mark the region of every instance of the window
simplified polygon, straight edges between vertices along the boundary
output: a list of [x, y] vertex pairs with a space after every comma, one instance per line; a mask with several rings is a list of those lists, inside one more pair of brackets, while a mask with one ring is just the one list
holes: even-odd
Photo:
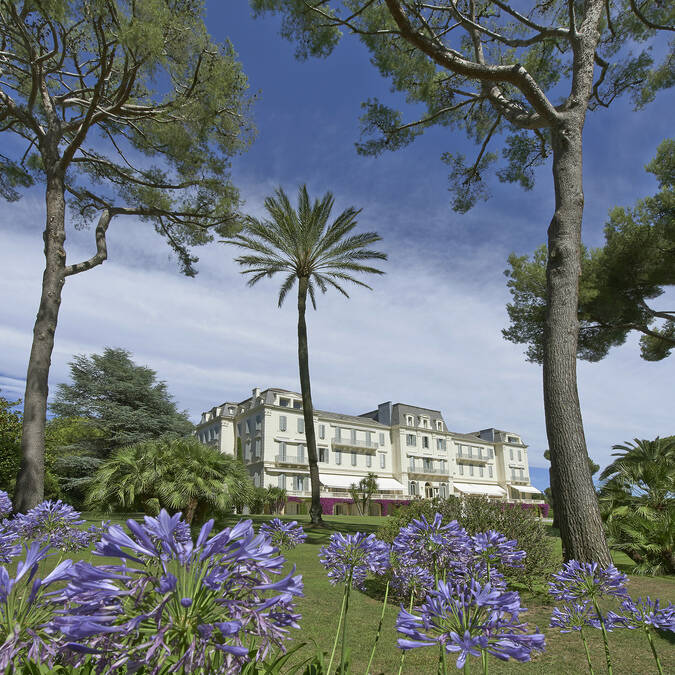
[[356, 441], [357, 437], [357, 433], [355, 429], [352, 429], [351, 432], [351, 440], [354, 444]]
[[357, 453], [354, 451], [352, 451], [351, 454], [351, 464], [352, 466], [356, 466], [357, 464]]
[[326, 437], [326, 429], [324, 424], [320, 424], [319, 427], [319, 438], [321, 439], [325, 439]]
[[522, 453], [521, 449], [518, 449], [517, 453], [518, 457], [518, 461], [522, 461]]
[[518, 437], [512, 436], [508, 436], [507, 438], [507, 442], [510, 443], [519, 443], [519, 441]]
[[415, 471], [415, 458], [413, 457], [409, 457], [409, 471], [414, 473]]
[[366, 466], [368, 467], [372, 467], [372, 456], [371, 454], [367, 454], [366, 457]]
[[296, 400], [294, 400], [293, 403], [293, 408], [296, 409], [301, 409], [302, 407], [302, 401]]
[[445, 439], [437, 438], [437, 449], [440, 450], [446, 450], [446, 443]]
[[408, 426], [414, 426], [414, 417], [410, 415], [407, 416], [407, 420], [406, 422]]
[[425, 458], [423, 460], [423, 468], [425, 472], [432, 472], [433, 470], [433, 465], [432, 460]]
[[479, 475], [481, 478], [484, 477], [484, 467], [481, 465], [479, 468]]
[[384, 469], [385, 467], [386, 469], [386, 458], [385, 454], [380, 454], [380, 468]]
[[303, 491], [304, 489], [304, 476], [295, 476], [294, 480], [295, 484], [295, 490], [298, 491]]
[[423, 420], [422, 418], [422, 426], [425, 428], [429, 428], [429, 419], [428, 421], [425, 417]]
[[305, 460], [305, 448], [304, 444], [299, 444], [298, 447], [298, 462], [304, 462]]
[[305, 426], [304, 419], [300, 418], [298, 418], [297, 423], [297, 429], [298, 433], [304, 433], [305, 429]]
[[335, 430], [335, 434], [334, 438], [339, 441], [340, 439], [341, 441], [341, 429], [340, 427], [336, 427]]
[[279, 401], [279, 405], [282, 407], [289, 407], [290, 405], [290, 399], [286, 398], [280, 398]]
[[493, 469], [492, 465], [489, 465], [488, 468], [488, 474], [491, 479], [493, 476]]
[[247, 440], [245, 445], [244, 458], [246, 461], [250, 460], [251, 454], [251, 441]]
[[261, 415], [257, 415], [256, 418], [256, 430], [260, 430], [261, 428], [262, 421], [262, 417]]
[[285, 490], [286, 488], [286, 475], [284, 474], [279, 474], [278, 477], [278, 487]]
[[440, 488], [440, 497], [443, 499], [447, 498], [447, 484], [443, 483], [441, 483]]
[[447, 461], [445, 460], [441, 460], [441, 470], [444, 474], [447, 473]]
[[514, 452], [513, 448], [511, 448], [509, 449], [510, 453], [510, 460], [513, 460], [514, 458]]
[[242, 421], [237, 424], [238, 431], [238, 435], [241, 437], [243, 433]]
[[464, 465], [462, 464], [458, 464], [458, 471], [460, 476], [463, 476], [464, 474]]
[[372, 447], [373, 445], [372, 436], [372, 432], [370, 431], [366, 431], [365, 434], [365, 438], [367, 447]]
[[255, 440], [255, 453], [256, 459], [260, 459], [261, 453], [261, 438], [260, 440], [259, 438]]
[[385, 436], [383, 432], [379, 433], [379, 444], [382, 446], [384, 446], [385, 442]]
[[280, 416], [279, 419], [279, 430], [282, 431], [286, 431], [287, 429], [287, 417], [285, 416]]
[[335, 463], [338, 465], [342, 464], [341, 463], [341, 451], [339, 450], [334, 450]]
[[412, 447], [416, 446], [416, 438], [415, 434], [406, 434], [406, 445], [408, 446], [412, 446]]
[[282, 461], [286, 459], [286, 443], [284, 442], [279, 442], [279, 457]]
[[494, 455], [494, 451], [493, 448], [489, 448], [487, 449], [488, 457], [489, 459], [493, 459]]
[[436, 426], [437, 430], [442, 431], [443, 429], [443, 425], [442, 421], [438, 420], [437, 419]]
[[422, 436], [422, 448], [424, 448], [428, 449], [429, 447], [429, 437], [427, 436]]
[[411, 496], [413, 496], [417, 494], [417, 485], [415, 481], [411, 481], [409, 484], [409, 492]]
[[319, 450], [319, 462], [326, 463], [328, 462], [328, 458], [329, 454], [328, 448], [320, 447]]
[[230, 414], [233, 415], [234, 415], [235, 411], [235, 408], [233, 407], [229, 407], [229, 409], [228, 409]]
[[470, 476], [474, 476], [474, 466], [475, 465], [471, 464], [469, 466], [469, 474]]
[[246, 421], [246, 429], [248, 434], [252, 433], [253, 429], [253, 422], [251, 418], [248, 418]]

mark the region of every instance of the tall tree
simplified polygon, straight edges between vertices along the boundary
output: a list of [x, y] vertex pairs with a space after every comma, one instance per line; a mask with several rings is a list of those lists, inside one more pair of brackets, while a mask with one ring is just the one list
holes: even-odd
[[[645, 168], [658, 178], [660, 190], [655, 196], [638, 201], [634, 209], [617, 207], [611, 211], [605, 229], [605, 246], [590, 250], [582, 246], [578, 312], [579, 326], [578, 357], [590, 361], [597, 361], [605, 357], [612, 346], [623, 344], [631, 331], [640, 332], [641, 354], [644, 359], [654, 361], [666, 358], [675, 346], [675, 311], [655, 308], [650, 301], [663, 295], [666, 288], [675, 286], [675, 140], [669, 139], [660, 144], [656, 158]], [[546, 246], [540, 246], [531, 257], [509, 255], [509, 269], [505, 272], [513, 300], [507, 307], [511, 324], [503, 333], [507, 340], [527, 345], [527, 356], [530, 361], [541, 362], [543, 357], [543, 329], [546, 307]]]
[[[107, 257], [106, 234], [112, 220], [121, 214], [152, 223], [177, 255], [183, 273], [194, 276], [196, 260], [189, 247], [212, 240], [211, 227], [221, 235], [230, 235], [237, 220], [238, 196], [227, 175], [229, 158], [248, 144], [246, 81], [231, 45], [213, 44], [206, 31], [200, 0], [22, 0], [0, 0], [0, 131], [5, 132], [0, 157], [0, 194], [11, 201], [19, 197], [17, 188], [40, 184], [44, 187], [46, 206], [44, 237], [45, 268], [26, 380], [22, 443], [22, 462], [16, 489], [15, 508], [23, 512], [42, 500], [44, 473], [44, 437], [49, 371], [63, 286], [67, 277], [99, 266]], [[67, 221], [86, 226], [95, 219], [95, 254], [87, 260], [67, 264], [65, 245]]]
[[381, 239], [377, 233], [371, 232], [349, 235], [357, 224], [356, 216], [361, 212], [351, 207], [344, 211], [329, 225], [329, 220], [334, 202], [332, 193], [326, 193], [322, 199], [311, 202], [305, 185], [299, 187], [297, 212], [293, 207], [284, 191], [279, 187], [274, 196], [267, 198], [264, 204], [270, 219], [260, 220], [249, 216], [242, 231], [227, 242], [251, 252], [234, 259], [243, 267], [242, 274], [250, 275], [248, 283], [251, 287], [265, 277], [271, 277], [277, 273], [285, 274], [278, 298], [279, 308], [297, 281], [298, 335], [298, 359], [312, 496], [310, 515], [312, 524], [321, 524], [320, 484], [309, 367], [307, 330], [305, 316], [308, 295], [312, 305], [316, 310], [316, 288], [325, 293], [330, 286], [349, 298], [343, 286], [348, 282], [370, 289], [368, 285], [356, 278], [355, 274], [384, 274], [380, 270], [363, 263], [372, 260], [387, 260], [386, 254], [366, 248]]
[[124, 349], [107, 347], [102, 354], [76, 355], [70, 363], [71, 382], [58, 385], [56, 396], [50, 408], [59, 418], [78, 419], [86, 428], [79, 430], [79, 438], [70, 436], [68, 447], [104, 459], [119, 448], [166, 435], [186, 436], [194, 429], [186, 413], [179, 411], [167, 388], [166, 382], [157, 380], [157, 373], [149, 367], [137, 365], [132, 361], [130, 353]]
[[532, 0], [527, 3], [496, 0], [250, 0], [255, 10], [283, 12], [282, 36], [298, 39], [298, 57], [329, 55], [344, 30], [357, 34], [372, 54], [374, 64], [411, 103], [421, 103], [428, 109], [421, 119], [405, 122], [401, 113], [373, 100], [366, 102], [363, 129], [370, 137], [357, 147], [364, 155], [402, 148], [431, 125], [465, 130], [479, 148], [474, 162], [457, 153], [445, 153], [442, 158], [449, 166], [454, 209], [463, 212], [489, 193], [485, 174], [498, 158], [489, 145], [505, 133], [502, 155], [506, 162], [497, 173], [500, 180], [532, 187], [535, 167], [551, 156], [556, 207], [548, 229], [547, 300], [543, 342], [543, 384], [545, 411], [555, 490], [560, 497], [559, 510], [564, 557], [607, 563], [611, 560], [589, 471], [576, 377], [576, 361], [578, 332], [577, 305], [582, 217], [584, 201], [582, 177], [582, 139], [587, 110], [608, 106], [620, 94], [629, 92], [638, 107], [650, 101], [658, 89], [674, 84], [672, 53], [667, 50], [662, 64], [655, 64], [649, 47], [658, 31], [673, 32], [673, 3], [652, 3], [635, 0]]

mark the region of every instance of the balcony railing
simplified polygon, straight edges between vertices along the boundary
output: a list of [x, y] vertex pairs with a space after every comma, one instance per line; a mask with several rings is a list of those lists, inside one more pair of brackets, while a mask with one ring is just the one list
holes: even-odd
[[275, 458], [275, 462], [281, 464], [289, 464], [300, 465], [307, 466], [307, 461], [304, 456], [300, 458], [296, 456], [286, 455], [276, 455]]
[[372, 441], [361, 439], [348, 439], [333, 437], [332, 442], [333, 446], [362, 448], [376, 450], [379, 444]]
[[492, 461], [493, 457], [480, 453], [468, 453], [464, 451], [459, 450], [457, 454], [457, 459], [462, 460], [485, 462]]
[[408, 474], [443, 475], [448, 476], [449, 474], [447, 469], [442, 469], [439, 467], [428, 466], [426, 467], [414, 466], [416, 467], [408, 467]]

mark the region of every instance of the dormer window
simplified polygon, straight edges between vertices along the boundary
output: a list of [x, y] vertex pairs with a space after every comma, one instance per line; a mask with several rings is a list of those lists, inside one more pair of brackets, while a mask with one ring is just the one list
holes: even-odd
[[290, 399], [286, 398], [280, 398], [279, 401], [279, 405], [282, 407], [290, 407]]
[[293, 403], [293, 408], [296, 409], [301, 409], [302, 407], [302, 401], [298, 400], [294, 400]]
[[508, 436], [507, 438], [507, 442], [510, 443], [518, 443], [520, 442], [518, 437], [512, 436]]
[[429, 420], [425, 418], [420, 417], [421, 424], [423, 428], [429, 428]]
[[442, 421], [438, 420], [436, 422], [436, 426], [437, 430], [442, 431], [443, 429], [443, 425]]
[[407, 417], [407, 421], [406, 422], [408, 426], [414, 426], [414, 418], [412, 415], [408, 415]]
[[234, 407], [230, 407], [229, 409], [229, 413], [233, 415], [235, 414], [235, 409]]

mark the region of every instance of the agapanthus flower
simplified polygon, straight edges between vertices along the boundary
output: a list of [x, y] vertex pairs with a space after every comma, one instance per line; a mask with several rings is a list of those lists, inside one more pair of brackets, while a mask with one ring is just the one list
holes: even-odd
[[505, 535], [493, 530], [489, 530], [485, 532], [478, 533], [471, 538], [472, 549], [476, 557], [492, 565], [496, 564], [500, 564], [511, 567], [523, 567], [522, 563], [526, 556], [526, 552], [518, 549], [518, 542], [515, 540], [508, 540]]
[[601, 625], [597, 612], [590, 602], [586, 601], [567, 604], [560, 607], [554, 607], [550, 622], [550, 626], [559, 628], [561, 633], [566, 633], [572, 631], [579, 631], [587, 627], [591, 627], [599, 629]]
[[48, 625], [57, 605], [57, 601], [52, 593], [45, 592], [52, 583], [64, 580], [72, 563], [69, 559], [62, 561], [48, 574], [43, 578], [38, 577], [39, 564], [49, 556], [49, 546], [41, 547], [37, 541], [25, 546], [25, 557], [18, 562], [15, 575], [11, 577], [6, 567], [0, 566], [0, 672], [6, 672], [10, 666], [16, 666], [27, 660], [52, 665], [57, 655], [57, 643]]
[[259, 532], [269, 538], [273, 545], [277, 546], [282, 549], [291, 549], [304, 542], [307, 537], [302, 527], [295, 521], [289, 522], [285, 522], [278, 518], [274, 518], [260, 526]]
[[19, 541], [19, 535], [6, 520], [0, 524], [0, 562], [7, 563], [14, 557], [20, 554], [21, 550], [21, 545]]
[[470, 583], [448, 584], [442, 581], [438, 582], [437, 590], [430, 592], [419, 610], [419, 615], [401, 608], [396, 624], [397, 630], [407, 637], [398, 639], [399, 647], [403, 649], [440, 645], [449, 653], [458, 653], [456, 664], [458, 669], [463, 668], [468, 656], [480, 656], [484, 651], [502, 660], [530, 661], [532, 650], [544, 651], [545, 643], [544, 635], [539, 633], [527, 633], [527, 624], [518, 622], [519, 615], [523, 610], [518, 593], [495, 590], [490, 583], [482, 585], [473, 579]]
[[145, 517], [143, 524], [127, 520], [128, 534], [118, 525], [110, 526], [95, 547], [95, 555], [120, 558], [120, 564], [98, 566], [81, 561], [74, 566], [62, 598], [67, 606], [52, 623], [70, 641], [71, 661], [76, 667], [84, 658], [94, 658], [103, 670], [125, 666], [132, 671], [146, 666], [151, 671], [183, 672], [238, 673], [248, 659], [251, 644], [255, 643], [258, 658], [263, 658], [274, 647], [283, 647], [290, 628], [298, 628], [299, 615], [294, 611], [294, 598], [302, 594], [302, 579], [294, 571], [279, 580], [285, 560], [265, 536], [255, 536], [251, 521], [243, 521], [208, 538], [214, 525], [212, 519], [203, 526], [196, 540], [186, 540], [180, 513], [170, 516], [164, 510], [155, 518]]
[[389, 568], [390, 546], [373, 535], [368, 535], [359, 532], [353, 535], [344, 535], [340, 533], [334, 533], [331, 537], [328, 544], [320, 549], [320, 561], [328, 571], [329, 580], [333, 584], [342, 582], [349, 583], [362, 590], [368, 573], [381, 574]]
[[414, 520], [408, 525], [401, 529], [392, 544], [392, 551], [401, 558], [410, 560], [414, 564], [421, 565], [437, 574], [442, 569], [457, 561], [470, 544], [469, 536], [456, 520], [443, 526], [441, 514], [436, 513], [432, 522], [428, 521], [424, 515], [418, 520]]
[[391, 589], [393, 596], [410, 603], [411, 596], [414, 603], [418, 602], [425, 598], [428, 592], [434, 588], [435, 584], [435, 580], [433, 574], [423, 567], [418, 565], [396, 563], [392, 565]]
[[659, 599], [653, 600], [648, 597], [644, 600], [640, 597], [635, 601], [629, 598], [621, 602], [622, 614], [607, 613], [615, 622], [629, 629], [651, 626], [659, 630], [666, 630], [675, 632], [675, 607], [671, 602], [661, 608]]
[[0, 490], [0, 519], [8, 517], [12, 512], [13, 508], [11, 499], [7, 492]]
[[598, 598], [604, 596], [610, 596], [622, 599], [627, 597], [626, 585], [628, 578], [613, 565], [603, 568], [597, 563], [580, 563], [574, 559], [564, 564], [560, 572], [552, 575], [554, 581], [549, 583], [549, 592], [556, 600], [569, 601]]
[[89, 547], [98, 536], [99, 531], [95, 526], [83, 531], [79, 526], [85, 522], [73, 507], [59, 500], [46, 500], [24, 514], [17, 514], [9, 523], [19, 536], [26, 540], [31, 540], [46, 544], [63, 551], [74, 551]]

